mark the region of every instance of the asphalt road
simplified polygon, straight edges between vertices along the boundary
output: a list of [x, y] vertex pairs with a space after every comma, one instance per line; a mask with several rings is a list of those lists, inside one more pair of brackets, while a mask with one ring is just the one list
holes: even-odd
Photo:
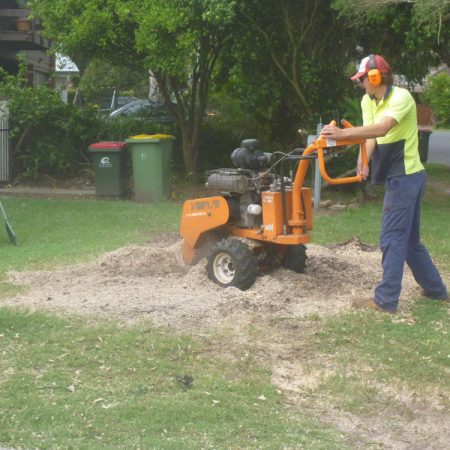
[[444, 164], [450, 166], [450, 130], [440, 130], [436, 131], [433, 131], [430, 136], [429, 145], [429, 149], [428, 162], [436, 162]]

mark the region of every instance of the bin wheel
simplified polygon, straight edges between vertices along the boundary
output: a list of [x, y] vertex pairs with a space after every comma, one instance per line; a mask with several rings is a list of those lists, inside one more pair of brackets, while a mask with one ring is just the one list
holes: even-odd
[[246, 243], [241, 240], [234, 238], [226, 238], [215, 245], [212, 249], [208, 257], [207, 268], [208, 277], [217, 284], [223, 287], [228, 287], [233, 286], [243, 290], [247, 289], [255, 282], [257, 271], [257, 261], [252, 251]]
[[284, 267], [298, 273], [303, 273], [306, 267], [307, 256], [306, 253], [306, 246], [302, 244], [296, 245], [290, 245], [287, 250], [284, 256], [282, 264]]

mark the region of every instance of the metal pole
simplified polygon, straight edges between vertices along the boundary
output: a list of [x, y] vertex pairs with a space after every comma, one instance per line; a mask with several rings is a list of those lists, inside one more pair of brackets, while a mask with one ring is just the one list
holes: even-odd
[[[318, 159], [316, 158], [314, 168], [314, 184], [313, 193], [314, 207], [314, 211], [318, 210], [320, 206], [321, 192], [321, 188], [322, 178], [320, 172]], [[320, 117], [320, 121], [317, 125], [317, 138], [318, 138], [323, 127]]]
[[314, 190], [313, 188], [314, 197], [313, 195], [314, 201], [314, 210], [316, 211], [318, 210], [320, 206], [321, 192], [321, 186], [322, 178], [320, 172], [318, 159], [315, 160], [314, 171]]

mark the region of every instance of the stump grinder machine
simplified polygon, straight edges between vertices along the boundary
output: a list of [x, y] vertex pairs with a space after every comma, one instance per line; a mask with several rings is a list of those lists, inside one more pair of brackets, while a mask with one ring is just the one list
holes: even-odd
[[[305, 270], [307, 257], [305, 244], [310, 243], [313, 226], [313, 213], [311, 188], [304, 186], [305, 177], [311, 160], [317, 158], [322, 178], [331, 185], [362, 182], [362, 177], [358, 175], [344, 178], [332, 178], [326, 173], [325, 156], [359, 144], [362, 164], [367, 167], [365, 140], [329, 141], [318, 135], [306, 149], [296, 149], [288, 153], [279, 152], [267, 153], [259, 150], [257, 139], [246, 139], [232, 152], [231, 159], [235, 168], [222, 168], [208, 172], [206, 185], [211, 192], [211, 196], [186, 201], [183, 206], [180, 233], [183, 239], [183, 261], [189, 265], [194, 264], [207, 255], [207, 272], [210, 279], [222, 287], [234, 286], [242, 290], [247, 289], [254, 283], [257, 273], [279, 264], [300, 274]], [[290, 170], [283, 174], [284, 163], [290, 163]], [[348, 121], [341, 120], [342, 127], [352, 127]], [[273, 171], [278, 165], [280, 174]]]

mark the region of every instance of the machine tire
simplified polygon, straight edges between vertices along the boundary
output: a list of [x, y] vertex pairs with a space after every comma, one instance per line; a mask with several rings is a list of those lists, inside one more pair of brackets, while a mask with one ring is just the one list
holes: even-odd
[[233, 286], [245, 291], [254, 283], [257, 272], [257, 261], [252, 251], [246, 243], [239, 239], [233, 238], [226, 238], [216, 244], [212, 249], [208, 257], [207, 268], [208, 277], [217, 284], [223, 287], [228, 287]]
[[307, 256], [306, 253], [306, 246], [302, 244], [294, 245], [289, 246], [284, 256], [282, 264], [284, 267], [298, 273], [303, 273], [306, 267]]

